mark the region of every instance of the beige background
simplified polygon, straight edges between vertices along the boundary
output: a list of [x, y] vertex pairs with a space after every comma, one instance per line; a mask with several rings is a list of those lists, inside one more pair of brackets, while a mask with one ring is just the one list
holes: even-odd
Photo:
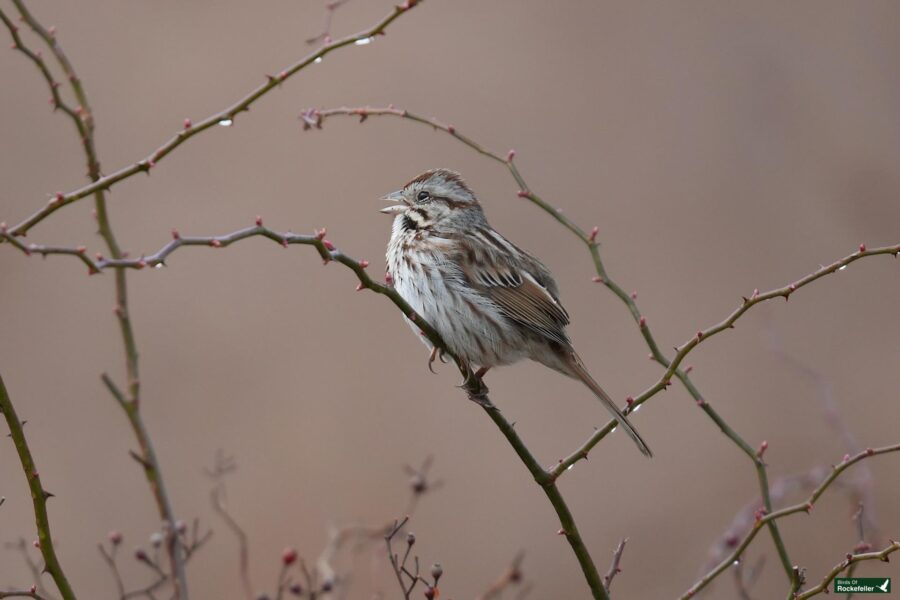
[[[303, 232], [326, 225], [335, 244], [381, 271], [389, 226], [376, 199], [426, 168], [445, 165], [465, 173], [498, 230], [544, 259], [560, 281], [576, 345], [598, 379], [618, 399], [641, 391], [660, 375], [622, 305], [596, 284], [584, 249], [542, 213], [515, 197], [515, 186], [503, 169], [429, 129], [394, 120], [331, 121], [322, 132], [302, 133], [296, 117], [303, 107], [390, 103], [445, 120], [500, 152], [514, 146], [531, 186], [587, 228], [597, 223], [609, 270], [637, 299], [665, 349], [726, 316], [744, 294], [788, 283], [866, 243], [871, 247], [900, 240], [900, 6], [895, 2], [493, 2], [429, 0], [371, 45], [336, 52], [264, 99], [230, 129], [217, 128], [193, 140], [153, 170], [114, 188], [110, 208], [121, 242], [133, 253], [154, 251], [176, 226], [185, 234], [221, 234], [250, 224], [258, 213], [273, 227]], [[225, 250], [185, 249], [172, 256], [167, 270], [130, 273], [132, 307], [142, 359], [145, 412], [178, 514], [216, 529], [214, 540], [190, 565], [194, 598], [239, 598], [234, 540], [210, 511], [204, 467], [219, 448], [235, 456], [240, 470], [229, 480], [232, 509], [251, 537], [254, 587], [272, 590], [282, 547], [293, 544], [310, 559], [322, 548], [328, 524], [359, 520], [377, 524], [406, 510], [406, 480], [401, 467], [432, 454], [444, 488], [424, 500], [413, 521], [423, 562], [444, 563], [444, 597], [472, 598], [522, 549], [534, 598], [585, 598], [587, 590], [548, 503], [489, 420], [454, 388], [458, 375], [447, 365], [434, 377], [425, 370], [425, 351], [387, 302], [369, 293], [355, 293], [353, 275], [335, 264], [324, 269], [310, 249], [253, 240]], [[68, 258], [32, 259], [0, 247], [0, 368], [16, 402], [52, 500], [51, 517], [62, 560], [82, 598], [111, 598], [115, 588], [94, 547], [112, 527], [124, 531], [128, 582], [138, 586], [148, 575], [126, 556], [159, 525], [142, 474], [126, 453], [135, 442], [97, 376], [107, 370], [121, 380], [122, 356], [112, 309], [112, 276], [86, 277], [83, 266]], [[691, 356], [697, 384], [711, 402], [753, 445], [766, 438], [773, 479], [838, 460], [845, 450], [824, 420], [816, 384], [773, 353], [766, 336], [774, 330], [786, 350], [827, 376], [846, 422], [865, 446], [900, 440], [899, 263], [887, 257], [870, 259], [779, 302], [760, 308]], [[94, 2], [42, 2], [33, 9], [58, 32], [87, 86], [95, 110], [99, 151], [107, 172], [143, 157], [181, 126], [221, 108], [308, 51], [302, 40], [321, 29], [321, 2]], [[601, 569], [620, 536], [631, 538], [616, 589], [618, 598], [671, 598], [695, 580], [712, 544], [757, 489], [752, 468], [676, 384], [634, 418], [658, 457], [648, 462], [619, 434], [566, 476], [561, 486]], [[0, 52], [0, 220], [17, 221], [47, 201], [47, 194], [83, 184], [83, 162], [70, 124], [47, 109], [45, 84], [19, 54]], [[548, 464], [570, 450], [607, 417], [583, 388], [534, 364], [522, 364], [489, 375], [493, 397], [537, 454]], [[856, 541], [847, 499], [832, 492], [810, 516], [783, 521], [791, 554], [817, 581]], [[0, 446], [0, 537], [7, 541], [34, 535], [24, 483], [11, 445]], [[86, 200], [35, 228], [29, 241], [100, 247]], [[873, 460], [878, 517], [885, 536], [900, 536], [900, 456]], [[358, 565], [352, 598], [398, 597], [382, 557]], [[391, 2], [359, 1], [342, 8], [335, 20], [336, 33], [354, 32], [386, 14]], [[787, 591], [775, 557], [770, 555], [754, 597], [783, 597]], [[0, 586], [31, 584], [15, 551], [0, 552]], [[900, 576], [895, 566], [866, 565], [861, 572]], [[771, 554], [771, 541], [761, 535], [748, 555]], [[707, 597], [734, 597], [728, 576]]]

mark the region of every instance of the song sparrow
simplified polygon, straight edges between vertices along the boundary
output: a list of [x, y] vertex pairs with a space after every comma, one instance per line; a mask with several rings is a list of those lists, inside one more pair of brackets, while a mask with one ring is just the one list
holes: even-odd
[[[452, 353], [472, 367], [479, 366], [479, 376], [494, 366], [505, 365], [529, 358], [584, 383], [614, 416], [645, 455], [651, 456], [650, 449], [611, 399], [589, 374], [572, 346], [565, 329], [570, 317], [558, 300], [558, 287], [547, 268], [535, 258], [507, 240], [490, 226], [475, 195], [456, 172], [439, 169], [423, 173], [383, 199], [397, 203], [380, 211], [395, 216], [386, 258], [395, 289], [413, 308], [437, 330]], [[428, 366], [433, 362], [436, 353], [434, 348]], [[419, 329], [410, 321], [415, 332]]]

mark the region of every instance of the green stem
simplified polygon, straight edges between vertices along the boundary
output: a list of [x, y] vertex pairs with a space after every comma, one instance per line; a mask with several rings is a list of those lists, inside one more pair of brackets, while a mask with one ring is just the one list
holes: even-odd
[[52, 495], [43, 488], [37, 468], [26, 441], [22, 426], [1, 376], [0, 377], [0, 409], [10, 430], [10, 434], [18, 454], [31, 494], [39, 545], [46, 567], [64, 600], [75, 600], [76, 597], [65, 575], [57, 557], [53, 544], [46, 504], [47, 499]]

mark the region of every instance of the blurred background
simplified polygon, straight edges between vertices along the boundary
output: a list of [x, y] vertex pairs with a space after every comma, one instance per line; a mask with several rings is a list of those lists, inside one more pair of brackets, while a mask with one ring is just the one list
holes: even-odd
[[[258, 213], [273, 228], [303, 232], [327, 226], [329, 239], [380, 275], [390, 226], [377, 199], [422, 171], [437, 166], [461, 170], [499, 231], [543, 259], [560, 282], [575, 344], [594, 375], [616, 399], [638, 394], [661, 375], [623, 305], [597, 283], [584, 247], [543, 213], [519, 198], [508, 172], [443, 134], [397, 119], [329, 120], [322, 131], [303, 132], [297, 116], [304, 108], [389, 103], [440, 119], [499, 153], [516, 148], [520, 168], [533, 189], [587, 229], [597, 224], [608, 272], [631, 291], [664, 349], [723, 319], [752, 290], [779, 287], [856, 250], [900, 241], [900, 6], [895, 2], [577, 2], [430, 0], [401, 18], [371, 45], [341, 49], [276, 89], [228, 128], [218, 127], [190, 141], [152, 171], [115, 187], [109, 205], [120, 243], [134, 255], [156, 251], [176, 227], [185, 235], [220, 235], [251, 224]], [[444, 564], [443, 597], [473, 598], [499, 576], [520, 549], [533, 598], [586, 598], [587, 588], [550, 505], [491, 421], [456, 388], [458, 373], [449, 365], [430, 375], [424, 349], [389, 302], [368, 292], [355, 293], [352, 273], [337, 265], [324, 266], [311, 249], [254, 239], [226, 249], [182, 249], [162, 269], [129, 273], [131, 306], [141, 357], [143, 409], [178, 516], [216, 533], [189, 565], [193, 598], [239, 598], [236, 541], [210, 508], [208, 467], [218, 449], [234, 457], [239, 469], [228, 478], [229, 509], [249, 534], [254, 588], [272, 591], [285, 545], [312, 561], [325, 545], [330, 524], [383, 524], [407, 511], [408, 483], [403, 467], [431, 457], [441, 488], [423, 498], [411, 520], [422, 564]], [[116, 588], [95, 547], [113, 528], [124, 533], [123, 574], [135, 588], [151, 575], [130, 556], [160, 525], [142, 471], [127, 454], [136, 444], [123, 416], [100, 382], [102, 371], [122, 381], [123, 355], [113, 313], [113, 275], [87, 277], [83, 265], [65, 257], [31, 258], [0, 247], [0, 365], [48, 490], [53, 531], [64, 567], [82, 598], [112, 598]], [[885, 256], [864, 260], [781, 301], [763, 305], [689, 356], [695, 382], [710, 403], [754, 446], [766, 439], [772, 481], [838, 461], [847, 449], [823, 413], [823, 385], [830, 385], [841, 419], [864, 448], [900, 441], [899, 263]], [[223, 108], [311, 50], [303, 41], [322, 31], [323, 2], [53, 2], [32, 7], [57, 33], [84, 81], [95, 112], [99, 155], [106, 173], [144, 157], [182, 126]], [[734, 517], [758, 492], [752, 465], [675, 383], [633, 418], [657, 456], [645, 461], [625, 436], [614, 434], [562, 479], [561, 487], [602, 572], [619, 538], [630, 539], [613, 592], [620, 598], [651, 599], [677, 597], [696, 579]], [[49, 194], [84, 184], [84, 162], [70, 122], [48, 110], [45, 83], [19, 53], [0, 52], [0, 220], [15, 223], [46, 202]], [[583, 387], [533, 363], [490, 372], [492, 397], [545, 465], [565, 456], [607, 415]], [[792, 558], [817, 582], [858, 539], [846, 493], [836, 488], [811, 514], [781, 521]], [[0, 444], [0, 535], [6, 543], [35, 537], [30, 501], [13, 446]], [[28, 241], [103, 250], [85, 200], [32, 229]], [[884, 538], [900, 536], [900, 456], [870, 460], [875, 516]], [[349, 597], [399, 596], [383, 554], [368, 552], [355, 560]], [[333, 32], [338, 37], [372, 25], [392, 8], [391, 1], [350, 1], [335, 14]], [[752, 597], [784, 597], [787, 586], [767, 535], [759, 535], [747, 558], [768, 557]], [[16, 550], [0, 552], [0, 586], [29, 587], [32, 579]], [[705, 597], [735, 598], [731, 577], [724, 576]], [[900, 576], [894, 565], [865, 564], [857, 574]]]

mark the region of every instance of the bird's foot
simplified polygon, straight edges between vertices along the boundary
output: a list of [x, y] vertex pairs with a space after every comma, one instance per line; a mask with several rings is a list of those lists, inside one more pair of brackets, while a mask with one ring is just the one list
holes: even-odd
[[432, 366], [435, 360], [438, 359], [443, 363], [447, 362], [444, 351], [436, 346], [432, 348], [428, 361], [427, 365], [429, 370], [434, 374], [436, 374]]
[[467, 374], [465, 379], [459, 387], [464, 388], [469, 399], [482, 407], [496, 409], [488, 398], [489, 388], [483, 381], [483, 377], [491, 367], [482, 367], [473, 372], [473, 370], [467, 368]]

